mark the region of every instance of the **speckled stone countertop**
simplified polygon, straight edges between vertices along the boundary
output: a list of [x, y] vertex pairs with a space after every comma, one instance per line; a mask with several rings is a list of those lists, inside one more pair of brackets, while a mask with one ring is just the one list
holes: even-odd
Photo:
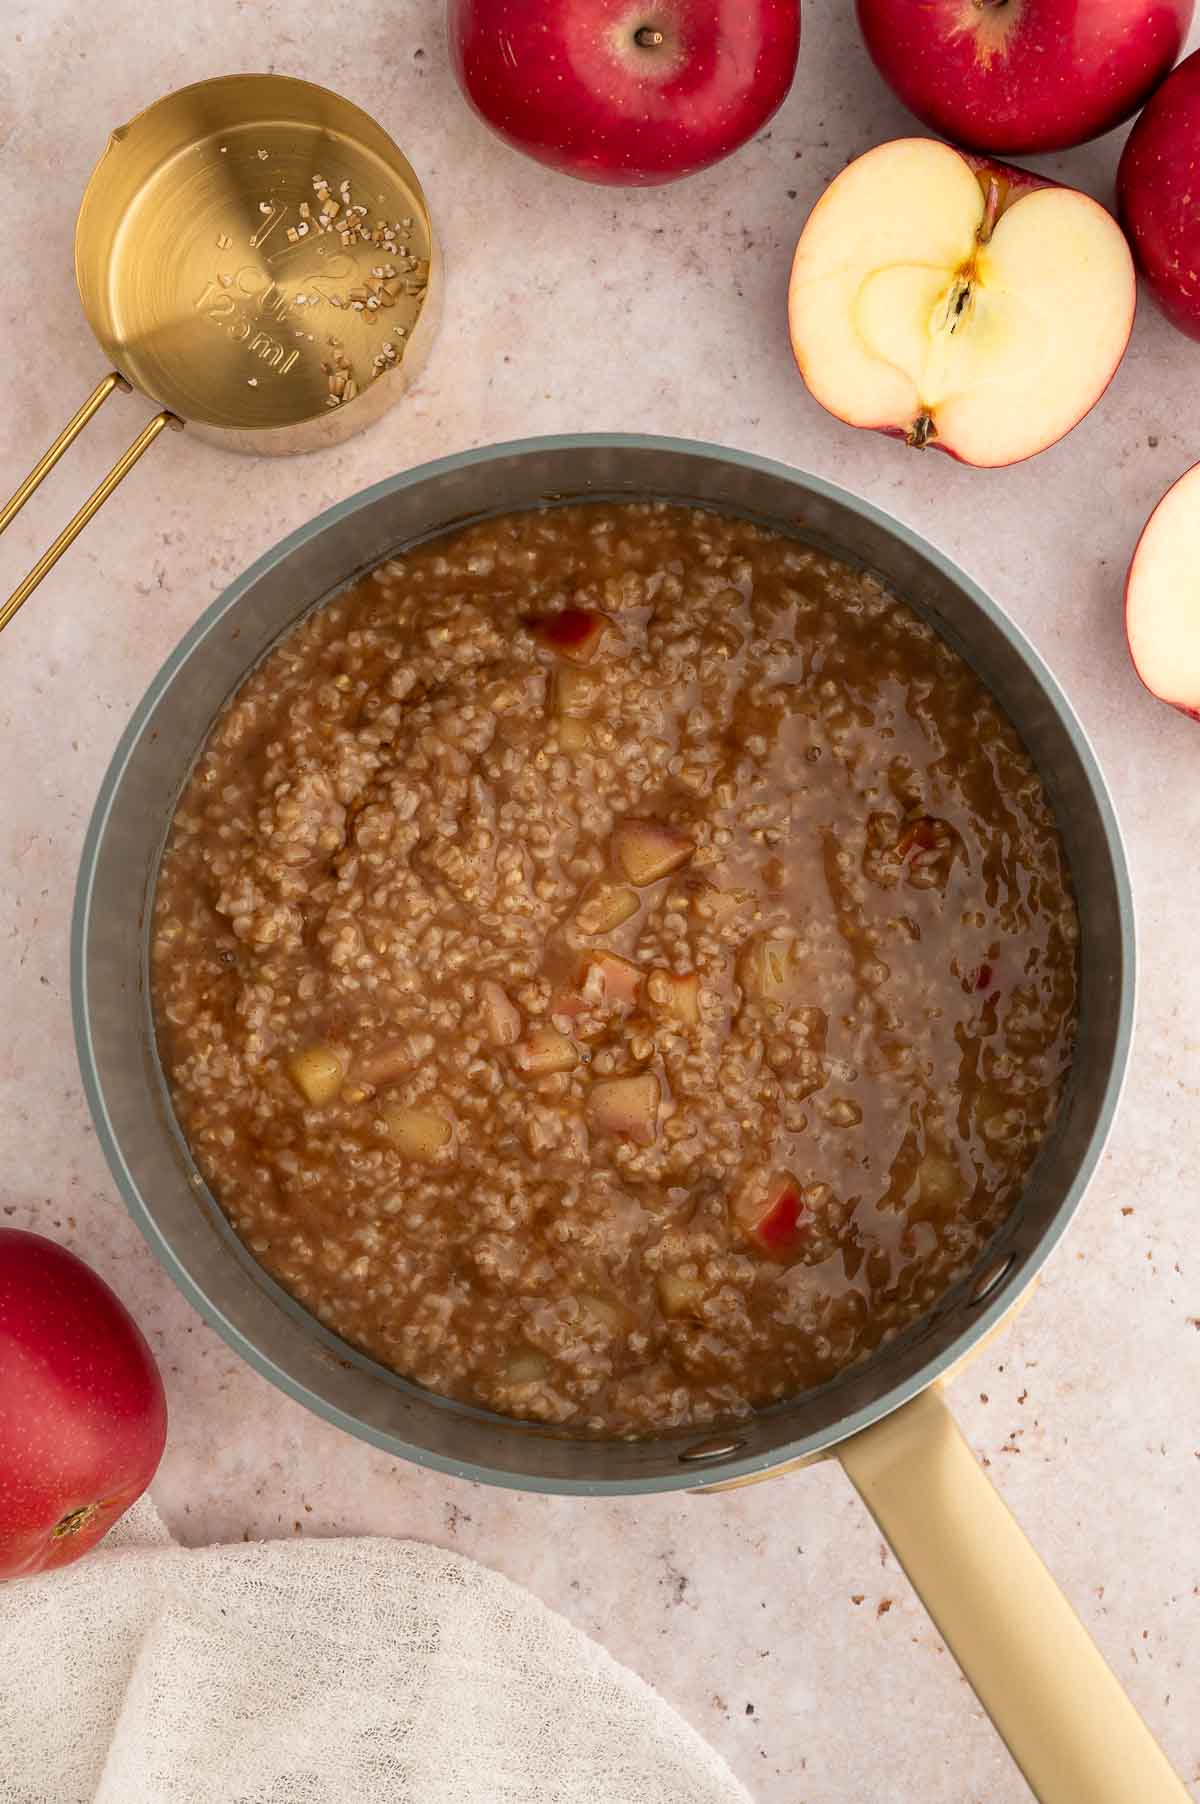
[[[74, 1246], [116, 1285], [146, 1328], [167, 1377], [173, 1432], [153, 1493], [173, 1532], [186, 1543], [253, 1536], [377, 1533], [435, 1539], [501, 1570], [568, 1615], [663, 1692], [725, 1755], [762, 1804], [1018, 1804], [1029, 1795], [839, 1469], [827, 1467], [727, 1497], [593, 1503], [492, 1491], [398, 1464], [310, 1416], [241, 1365], [180, 1297], [127, 1220], [94, 1138], [78, 1080], [70, 1026], [66, 933], [77, 855], [100, 776], [128, 714], [179, 635], [248, 561], [321, 508], [392, 472], [464, 447], [546, 431], [641, 430], [714, 440], [778, 457], [844, 484], [912, 524], [965, 566], [1027, 632], [1073, 699], [1112, 783], [1132, 859], [1141, 941], [1140, 1016], [1131, 1077], [1109, 1149], [1069, 1239], [1017, 1323], [951, 1387], [963, 1428], [1182, 1773], [1200, 1791], [1200, 880], [1200, 728], [1150, 700], [1131, 674], [1120, 629], [1122, 572], [1148, 509], [1200, 450], [1194, 417], [1200, 353], [1143, 305], [1130, 350], [1106, 399], [1066, 441], [1027, 465], [987, 474], [835, 424], [808, 399], [790, 361], [783, 310], [789, 256], [807, 208], [849, 156], [914, 127], [871, 70], [847, 8], [810, 5], [795, 89], [764, 137], [719, 168], [674, 188], [622, 193], [570, 182], [499, 146], [463, 107], [447, 67], [440, 0], [360, 0], [306, 11], [269, 0], [83, 7], [66, 0], [9, 0], [0, 47], [0, 177], [5, 207], [0, 488], [6, 493], [103, 371], [72, 287], [71, 242], [77, 199], [108, 130], [167, 89], [226, 70], [268, 68], [322, 80], [372, 111], [402, 143], [424, 181], [448, 256], [444, 324], [425, 376], [408, 401], [347, 446], [294, 461], [234, 459], [175, 435], [159, 446], [2, 638], [0, 678], [0, 1222], [37, 1228]], [[5, 593], [150, 409], [115, 399], [2, 543]], [[1109, 140], [1040, 165], [1108, 200], [1117, 144]]]

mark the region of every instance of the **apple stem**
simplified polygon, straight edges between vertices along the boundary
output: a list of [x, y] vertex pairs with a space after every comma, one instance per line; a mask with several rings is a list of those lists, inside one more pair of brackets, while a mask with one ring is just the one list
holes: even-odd
[[982, 245], [989, 242], [997, 220], [1000, 198], [1000, 186], [996, 177], [990, 177], [986, 188], [985, 211], [978, 232], [978, 240]]
[[912, 448], [923, 449], [935, 434], [935, 424], [932, 416], [926, 411], [916, 417], [909, 429], [907, 436], [907, 442]]
[[643, 49], [652, 49], [660, 47], [664, 41], [664, 33], [659, 29], [649, 26], [642, 26], [634, 34], [634, 42]]
[[91, 1503], [69, 1512], [61, 1518], [52, 1531], [52, 1539], [56, 1540], [69, 1537], [79, 1532], [90, 1524], [98, 1512], [99, 1503]]

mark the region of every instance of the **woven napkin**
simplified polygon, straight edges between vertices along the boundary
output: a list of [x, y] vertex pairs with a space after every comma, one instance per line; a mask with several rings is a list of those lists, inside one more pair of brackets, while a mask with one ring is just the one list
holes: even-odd
[[641, 1680], [527, 1592], [466, 1558], [427, 1545], [374, 1538], [283, 1541], [188, 1549], [175, 1545], [145, 1498], [87, 1559], [55, 1573], [0, 1585], [0, 1804], [749, 1804], [748, 1795], [703, 1740]]

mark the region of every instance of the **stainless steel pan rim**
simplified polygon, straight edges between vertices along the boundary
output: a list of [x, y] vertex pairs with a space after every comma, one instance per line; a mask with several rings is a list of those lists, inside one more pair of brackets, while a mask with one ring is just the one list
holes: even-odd
[[[1115, 815], [1088, 738], [1050, 672], [1026, 639], [967, 575], [928, 542], [863, 499], [778, 462], [704, 443], [638, 435], [594, 434], [531, 439], [461, 453], [387, 479], [334, 506], [284, 539], [229, 586], [186, 634], [139, 702], [104, 777], [84, 841], [71, 930], [72, 1009], [82, 1080], [100, 1143], [127, 1207], [157, 1257], [195, 1308], [251, 1367], [323, 1418], [392, 1454], [460, 1477], [526, 1490], [579, 1495], [651, 1494], [746, 1477], [826, 1451], [895, 1410], [952, 1369], [994, 1328], [1043, 1267], [1070, 1222], [1100, 1158], [1114, 1115], [1127, 1064], [1134, 1007], [1134, 928], [1129, 879]], [[979, 1302], [964, 1287], [883, 1354], [816, 1393], [722, 1430], [674, 1432], [647, 1443], [587, 1442], [499, 1419], [421, 1392], [335, 1339], [262, 1274], [217, 1213], [209, 1225], [228, 1242], [221, 1257], [244, 1275], [214, 1287], [198, 1275], [195, 1254], [184, 1252], [125, 1155], [126, 1128], [115, 1118], [136, 1086], [114, 1087], [101, 1045], [115, 1006], [95, 970], [110, 905], [98, 893], [98, 873], [131, 767], [150, 758], [156, 716], [188, 662], [210, 648], [247, 596], [338, 530], [452, 480], [476, 481], [492, 470], [520, 471], [528, 460], [538, 470], [582, 460], [616, 471], [665, 466], [680, 472], [671, 489], [539, 483], [536, 499], [551, 501], [629, 493], [712, 506], [699, 475], [795, 494], [795, 513], [754, 516], [816, 543], [828, 542], [807, 520], [828, 514], [853, 520], [865, 539], [893, 544], [985, 624], [990, 641], [1026, 671], [1047, 726], [1068, 748], [1095, 818], [1091, 830], [1106, 881], [1105, 984], [1110, 997], [1104, 1066], [1088, 1095], [1086, 1135], [1071, 1154], [1071, 1175], [1034, 1235], [1000, 1231], [985, 1268], [973, 1276]], [[298, 1373], [244, 1324], [243, 1279], [264, 1299], [324, 1347], [321, 1369], [343, 1375], [327, 1383]], [[397, 1426], [368, 1420], [355, 1409], [349, 1386], [369, 1380], [396, 1392]], [[149, 894], [144, 887], [128, 901], [141, 910], [142, 968], [136, 996], [125, 999], [148, 1023], [144, 958]], [[403, 1426], [404, 1410], [415, 1408], [422, 1421], [442, 1420], [442, 1445], [426, 1446]], [[780, 1431], [788, 1415], [823, 1396], [826, 1419], [816, 1429]], [[457, 524], [453, 514], [393, 542], [394, 550]], [[885, 1365], [901, 1367], [895, 1379], [863, 1398], [863, 1382]], [[144, 1050], [142, 1078], [148, 1092], [163, 1083], [152, 1053]], [[293, 619], [358, 572], [344, 568], [339, 581], [304, 599]], [[920, 1346], [953, 1311], [956, 1320], [929, 1355]], [[193, 1171], [196, 1207], [217, 1211]], [[470, 1451], [473, 1436], [489, 1443], [488, 1457], [477, 1460]], [[512, 510], [503, 500], [460, 517]], [[1087, 894], [1080, 894], [1087, 957]], [[952, 639], [956, 636], [928, 605], [924, 607]]]

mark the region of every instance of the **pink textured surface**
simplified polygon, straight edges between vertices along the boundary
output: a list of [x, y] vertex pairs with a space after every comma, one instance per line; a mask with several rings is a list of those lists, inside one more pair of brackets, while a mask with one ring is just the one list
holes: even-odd
[[[0, 730], [6, 755], [0, 814], [0, 1207], [4, 1224], [35, 1227], [81, 1250], [134, 1310], [165, 1370], [173, 1428], [154, 1497], [183, 1541], [298, 1534], [397, 1533], [457, 1547], [531, 1587], [659, 1688], [722, 1751], [762, 1804], [844, 1804], [921, 1798], [924, 1804], [1024, 1804], [1028, 1793], [838, 1470], [822, 1469], [726, 1498], [592, 1504], [482, 1490], [396, 1464], [308, 1416], [235, 1361], [162, 1275], [126, 1218], [92, 1135], [73, 1060], [67, 982], [67, 924], [77, 853], [102, 769], [133, 704], [182, 631], [245, 563], [326, 504], [398, 469], [465, 446], [536, 432], [626, 428], [711, 438], [795, 462], [867, 495], [926, 533], [966, 566], [1021, 624], [1068, 688], [1109, 774], [1127, 833], [1140, 913], [1143, 988], [1133, 1074], [1108, 1154], [1067, 1244], [1016, 1326], [956, 1382], [952, 1394], [967, 1433], [1184, 1775], [1200, 1781], [1200, 1329], [1200, 1264], [1195, 1253], [1200, 1132], [1200, 965], [1196, 958], [1195, 847], [1200, 837], [1199, 728], [1146, 696], [1127, 662], [1120, 621], [1124, 567], [1151, 505], [1197, 453], [1187, 411], [1198, 351], [1144, 304], [1127, 358], [1102, 404], [1065, 442], [1013, 471], [976, 472], [832, 422], [806, 395], [792, 365], [783, 324], [787, 269], [804, 211], [849, 155], [914, 127], [877, 78], [845, 10], [809, 7], [797, 85], [763, 140], [689, 184], [624, 195], [568, 181], [501, 147], [460, 102], [445, 57], [439, 0], [366, 0], [308, 16], [275, 0], [150, 10], [113, 0], [101, 12], [53, 0], [14, 0], [0, 47], [0, 154], [9, 224], [0, 295], [9, 401], [0, 418], [0, 486], [10, 487], [102, 372], [70, 277], [73, 211], [106, 131], [165, 89], [227, 69], [275, 67], [338, 87], [393, 129], [423, 179], [448, 253], [444, 327], [420, 388], [368, 436], [295, 463], [235, 461], [174, 434], [156, 449], [3, 637]], [[14, 581], [150, 409], [116, 398], [3, 542], [0, 565]], [[1040, 165], [1108, 200], [1118, 144], [1107, 140]]]

